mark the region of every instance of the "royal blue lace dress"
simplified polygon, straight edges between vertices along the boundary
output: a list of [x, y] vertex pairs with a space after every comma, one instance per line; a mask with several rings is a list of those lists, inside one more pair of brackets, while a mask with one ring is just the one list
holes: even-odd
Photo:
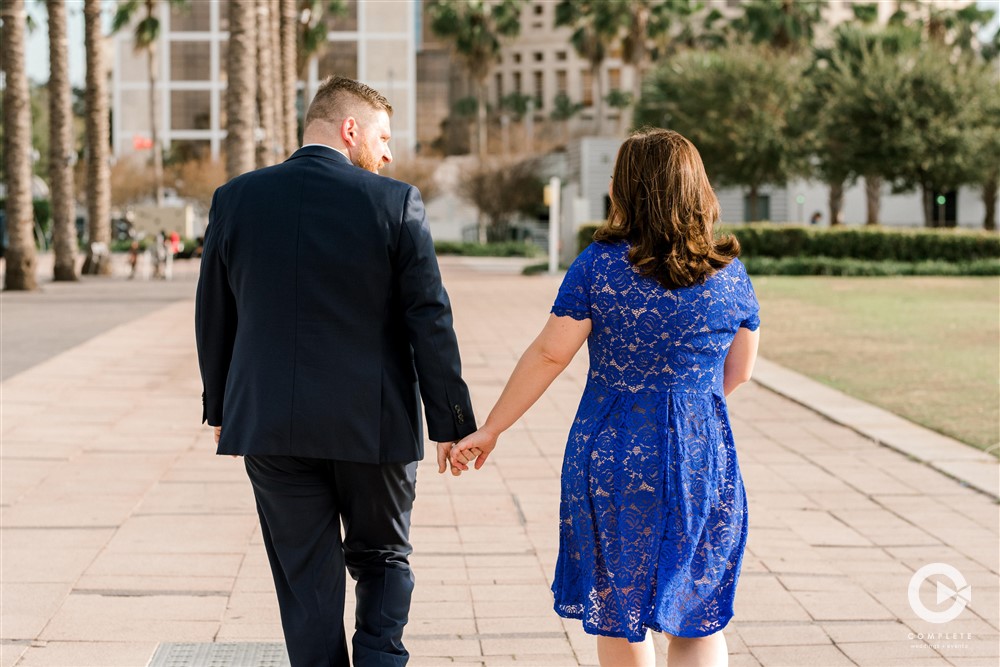
[[560, 288], [552, 314], [593, 321], [588, 343], [590, 362], [588, 381], [569, 435], [562, 473], [559, 556], [553, 585], [556, 612], [563, 617], [581, 619], [588, 633], [642, 641], [648, 628], [684, 637], [702, 637], [721, 630], [733, 616], [733, 602], [747, 535], [747, 505], [723, 392], [723, 363], [738, 328], [757, 329], [759, 305], [744, 267], [738, 259], [697, 286], [667, 290], [653, 279], [640, 276], [629, 262], [627, 242], [591, 244], [571, 266]]

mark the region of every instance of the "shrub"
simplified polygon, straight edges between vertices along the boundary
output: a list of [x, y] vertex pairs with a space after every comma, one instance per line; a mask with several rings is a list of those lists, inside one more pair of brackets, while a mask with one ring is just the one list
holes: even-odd
[[750, 256], [741, 259], [751, 275], [809, 275], [834, 276], [1000, 276], [1000, 260], [992, 259], [984, 259], [965, 262], [927, 261], [912, 262], [862, 260], [846, 258], [816, 257], [799, 257], [777, 258]]
[[[958, 230], [908, 230], [857, 228], [814, 229], [800, 226], [766, 224], [720, 225], [719, 233], [733, 233], [741, 243], [741, 258], [827, 258], [865, 260], [872, 262], [936, 262], [969, 263], [1000, 258], [1000, 236], [993, 233]], [[591, 242], [596, 225], [586, 225], [580, 229], [578, 238], [581, 251]]]
[[536, 245], [520, 242], [500, 242], [483, 244], [448, 241], [437, 241], [435, 245], [435, 251], [437, 255], [491, 256], [496, 257], [533, 257], [542, 253]]

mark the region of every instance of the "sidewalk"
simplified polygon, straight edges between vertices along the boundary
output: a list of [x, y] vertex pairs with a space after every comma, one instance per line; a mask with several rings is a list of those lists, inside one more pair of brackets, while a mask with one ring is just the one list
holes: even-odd
[[[208, 650], [171, 643], [208, 643], [234, 651], [262, 651], [281, 639], [273, 591], [250, 491], [241, 462], [213, 455], [211, 432], [199, 426], [201, 390], [193, 344], [191, 296], [100, 334], [3, 381], [0, 467], [0, 581], [0, 666], [145, 667], [156, 652], [159, 664], [196, 665], [197, 659], [167, 663], [168, 652]], [[998, 506], [990, 496], [755, 383], [738, 390], [730, 404], [750, 504], [751, 528], [733, 622], [726, 628], [731, 665], [996, 665], [999, 657]], [[595, 665], [595, 640], [552, 612], [549, 584], [556, 557], [561, 450], [585, 380], [586, 358], [582, 353], [525, 418], [508, 433], [484, 470], [457, 478], [438, 476], [431, 461], [421, 466], [412, 535], [417, 583], [406, 641], [413, 665]], [[559, 279], [511, 275], [500, 263], [447, 257], [442, 263], [454, 307], [466, 374], [482, 421], [517, 359], [544, 322]], [[972, 587], [971, 603], [956, 619], [941, 625], [920, 620], [906, 599], [910, 578], [919, 567], [936, 561], [956, 567]], [[924, 585], [920, 599], [931, 609], [948, 608], [950, 601], [935, 602], [932, 583]], [[107, 299], [118, 298], [133, 286], [122, 281], [108, 283]], [[13, 295], [2, 296], [5, 318]]]

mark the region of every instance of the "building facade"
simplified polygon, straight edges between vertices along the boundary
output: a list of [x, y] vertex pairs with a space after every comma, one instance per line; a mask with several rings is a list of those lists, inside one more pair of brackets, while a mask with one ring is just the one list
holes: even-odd
[[[158, 3], [161, 32], [157, 47], [158, 130], [163, 149], [219, 157], [226, 134], [226, 52], [228, 41], [228, 3], [224, 0], [197, 0], [179, 8]], [[346, 13], [332, 20], [323, 52], [306, 63], [300, 75], [300, 111], [311, 99], [320, 81], [328, 75], [337, 74], [360, 79], [384, 93], [393, 106], [393, 151], [401, 156], [412, 152], [416, 141], [416, 39], [418, 3], [407, 0], [346, 0]], [[112, 138], [116, 158], [149, 148], [150, 129], [148, 56], [134, 51], [133, 30], [130, 26], [113, 36], [112, 89]]]

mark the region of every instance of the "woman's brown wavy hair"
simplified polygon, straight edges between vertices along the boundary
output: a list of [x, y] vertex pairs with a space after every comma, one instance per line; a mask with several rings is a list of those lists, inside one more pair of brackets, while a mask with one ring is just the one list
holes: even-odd
[[653, 277], [667, 289], [689, 286], [703, 282], [710, 275], [729, 264], [739, 253], [740, 247], [736, 238], [730, 235], [715, 239], [713, 228], [720, 215], [719, 202], [710, 184], [698, 151], [690, 141], [676, 132], [664, 129], [642, 129], [630, 136], [619, 149], [612, 177], [610, 213], [607, 222], [596, 231], [594, 240], [612, 242], [627, 240], [630, 244], [629, 259], [641, 275]]

